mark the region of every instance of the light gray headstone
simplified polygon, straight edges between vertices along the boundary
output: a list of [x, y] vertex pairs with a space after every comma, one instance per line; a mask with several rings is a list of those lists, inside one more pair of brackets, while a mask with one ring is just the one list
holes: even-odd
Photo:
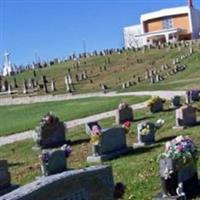
[[24, 186], [23, 186], [16, 190], [8, 194], [1, 197], [2, 199], [7, 200], [67, 200], [114, 200], [113, 196], [114, 190], [114, 183], [113, 179], [112, 168], [108, 166], [94, 166], [88, 168], [77, 170], [72, 170], [49, 176], [41, 178], [38, 180]]

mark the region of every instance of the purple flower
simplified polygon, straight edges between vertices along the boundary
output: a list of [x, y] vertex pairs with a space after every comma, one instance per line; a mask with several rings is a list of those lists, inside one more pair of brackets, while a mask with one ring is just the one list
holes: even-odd
[[42, 161], [44, 162], [48, 162], [49, 158], [49, 154], [47, 153], [43, 153], [42, 156]]
[[65, 156], [67, 159], [70, 155], [72, 151], [71, 147], [68, 145], [64, 145], [60, 148], [64, 151], [65, 155]]

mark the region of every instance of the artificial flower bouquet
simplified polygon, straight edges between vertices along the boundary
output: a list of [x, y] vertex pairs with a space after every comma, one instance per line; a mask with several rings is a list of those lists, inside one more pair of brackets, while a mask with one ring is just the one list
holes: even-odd
[[96, 125], [94, 125], [93, 127], [92, 125], [91, 134], [91, 143], [94, 145], [99, 145], [101, 140], [101, 128]]
[[131, 122], [129, 121], [125, 121], [122, 125], [122, 126], [125, 130], [125, 133], [131, 133], [132, 131], [131, 126]]
[[165, 101], [165, 99], [163, 99], [158, 96], [154, 97], [153, 97], [147, 102], [147, 106], [151, 109], [149, 110], [153, 113], [158, 112], [163, 110], [163, 104]]
[[166, 100], [162, 98], [159, 97], [159, 96], [155, 96], [153, 97], [147, 102], [147, 106], [150, 107], [154, 106], [156, 104], [162, 102], [160, 103], [165, 103]]
[[165, 147], [165, 151], [159, 157], [159, 159], [162, 159], [169, 158], [175, 161], [176, 163], [176, 169], [178, 169], [190, 163], [196, 163], [196, 162], [198, 159], [198, 153], [197, 148], [192, 140], [187, 136], [179, 136], [174, 139], [168, 142], [166, 142]]
[[42, 117], [40, 124], [41, 122], [41, 126], [49, 125], [58, 123], [59, 122], [59, 118], [55, 116], [52, 112], [49, 112], [43, 116], [43, 119]]

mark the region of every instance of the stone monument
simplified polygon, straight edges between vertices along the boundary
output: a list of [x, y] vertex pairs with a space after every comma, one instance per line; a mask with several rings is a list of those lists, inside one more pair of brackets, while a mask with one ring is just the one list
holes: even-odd
[[4, 57], [3, 72], [3, 76], [8, 76], [12, 75], [14, 71], [13, 70], [11, 62], [9, 56], [10, 58], [10, 54], [6, 51], [5, 50]]
[[196, 113], [196, 108], [191, 105], [185, 105], [176, 110], [176, 126], [173, 128], [184, 128], [188, 126], [193, 126], [197, 124]]
[[93, 131], [94, 131], [91, 137], [93, 155], [88, 157], [87, 158], [87, 162], [90, 163], [100, 163], [100, 162], [108, 160], [120, 155], [123, 154], [127, 153], [129, 150], [126, 143], [126, 138], [125, 129], [123, 128], [111, 128], [98, 130], [98, 129], [96, 126]]
[[8, 200], [68, 200], [114, 200], [114, 183], [112, 169], [110, 166], [93, 166], [88, 168], [76, 170], [71, 170], [67, 171], [57, 174], [51, 176], [43, 177], [29, 184], [23, 186], [16, 190], [1, 197], [1, 199]]
[[146, 121], [144, 122], [142, 122], [137, 125], [137, 131], [138, 143], [135, 143], [133, 144], [133, 148], [144, 147], [142, 146], [153, 144], [155, 141], [155, 134], [157, 129], [154, 123]]

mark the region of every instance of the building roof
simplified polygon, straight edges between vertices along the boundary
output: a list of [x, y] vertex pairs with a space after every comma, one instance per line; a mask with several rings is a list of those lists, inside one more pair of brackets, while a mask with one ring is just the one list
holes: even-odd
[[141, 15], [141, 21], [145, 21], [157, 18], [165, 17], [168, 16], [177, 15], [189, 13], [190, 8], [187, 6], [182, 6], [184, 7], [180, 7], [170, 8], [164, 9], [157, 11], [148, 13]]

